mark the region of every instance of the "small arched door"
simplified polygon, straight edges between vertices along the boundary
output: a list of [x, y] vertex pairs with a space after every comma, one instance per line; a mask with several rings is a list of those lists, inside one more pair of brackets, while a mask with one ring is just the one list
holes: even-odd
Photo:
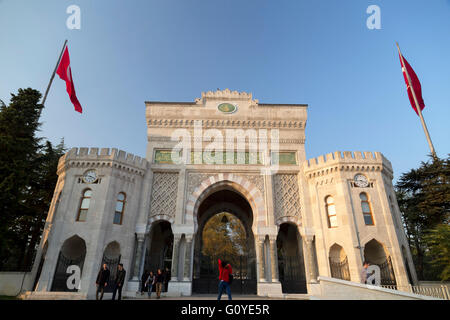
[[381, 275], [381, 285], [396, 285], [396, 281], [391, 259], [391, 258], [384, 248], [384, 246], [374, 238], [365, 245], [364, 252], [364, 258], [369, 264], [373, 264], [379, 266]]
[[281, 283], [283, 293], [307, 293], [305, 269], [303, 255], [302, 240], [297, 228], [294, 224], [288, 223], [284, 223], [280, 225], [277, 240], [278, 268], [279, 270], [279, 279]]
[[105, 288], [105, 292], [113, 292], [114, 286], [114, 282], [118, 269], [118, 265], [120, 262], [121, 256], [120, 245], [117, 241], [113, 241], [107, 245], [104, 251], [100, 268], [105, 264], [110, 271], [110, 276], [108, 284]]
[[75, 235], [64, 242], [59, 253], [57, 264], [54, 275], [52, 283], [51, 291], [70, 291], [77, 292], [78, 290], [77, 288], [69, 289], [67, 285], [67, 280], [71, 274], [66, 272], [68, 267], [74, 265], [78, 266], [80, 269], [80, 276], [81, 276], [83, 268], [85, 258], [86, 254], [86, 246], [85, 241], [81, 238], [79, 236]]

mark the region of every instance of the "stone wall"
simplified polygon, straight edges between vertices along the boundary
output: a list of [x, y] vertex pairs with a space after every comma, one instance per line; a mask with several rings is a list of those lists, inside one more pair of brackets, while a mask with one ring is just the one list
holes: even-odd
[[9, 296], [15, 296], [25, 290], [30, 290], [32, 285], [32, 280], [30, 272], [0, 272], [0, 295]]

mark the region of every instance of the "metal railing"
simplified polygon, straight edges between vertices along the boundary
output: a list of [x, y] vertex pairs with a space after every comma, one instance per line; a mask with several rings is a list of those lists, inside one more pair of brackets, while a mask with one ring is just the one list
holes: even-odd
[[427, 296], [433, 297], [446, 300], [450, 300], [450, 292], [448, 286], [444, 285], [424, 285], [414, 286], [410, 285], [408, 286], [386, 285], [382, 285], [383, 288], [397, 290]]

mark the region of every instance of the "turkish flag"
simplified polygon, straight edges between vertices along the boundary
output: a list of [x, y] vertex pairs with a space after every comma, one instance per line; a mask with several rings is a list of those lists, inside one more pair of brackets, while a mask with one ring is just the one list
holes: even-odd
[[[411, 82], [412, 87], [416, 96], [421, 112], [425, 107], [425, 105], [422, 96], [421, 85], [419, 80], [416, 74], [413, 69], [405, 58], [399, 53], [400, 60], [405, 81], [410, 102], [412, 107], [418, 116], [419, 115], [416, 106], [412, 92], [408, 80], [406, 72], [407, 71], [409, 75]], [[402, 59], [403, 57], [404, 65]]]
[[56, 72], [62, 80], [66, 81], [66, 89], [71, 101], [74, 106], [76, 111], [82, 113], [82, 108], [77, 98], [75, 91], [72, 75], [70, 64], [70, 60], [69, 56], [68, 47], [66, 47]]

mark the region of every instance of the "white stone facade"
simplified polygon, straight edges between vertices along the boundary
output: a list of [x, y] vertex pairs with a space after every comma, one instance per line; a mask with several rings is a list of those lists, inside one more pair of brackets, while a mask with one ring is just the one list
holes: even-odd
[[[319, 276], [332, 277], [331, 260], [340, 265], [348, 280], [360, 282], [361, 265], [365, 258], [381, 264], [389, 260], [397, 285], [406, 285], [416, 278], [411, 256], [404, 232], [392, 184], [392, 165], [381, 153], [338, 152], [307, 161], [305, 157], [305, 128], [307, 117], [307, 105], [263, 104], [253, 99], [251, 94], [221, 90], [205, 93], [193, 102], [146, 102], [146, 112], [148, 145], [145, 159], [114, 149], [74, 148], [61, 158], [58, 167], [58, 180], [32, 274], [36, 281], [35, 292], [55, 291], [53, 284], [60, 254], [75, 260], [82, 258], [82, 272], [79, 293], [86, 294], [89, 299], [95, 297], [95, 280], [103, 258], [120, 260], [127, 272], [124, 294], [133, 295], [139, 288], [139, 279], [146, 266], [167, 266], [169, 259], [172, 275], [167, 295], [191, 295], [195, 290], [193, 286], [201, 218], [214, 213], [203, 205], [209, 197], [224, 190], [231, 191], [247, 202], [251, 210], [236, 207], [236, 211], [248, 211], [247, 223], [254, 243], [256, 293], [262, 295], [282, 293], [281, 277], [287, 276], [279, 269], [280, 231], [283, 224], [296, 231], [298, 243], [283, 247], [284, 253], [299, 255], [307, 292]], [[193, 150], [183, 149], [182, 155], [193, 160], [197, 151], [204, 155], [213, 140], [222, 135], [223, 146], [232, 139], [237, 129], [237, 136], [246, 135], [249, 139], [267, 147], [267, 152], [261, 152], [257, 162], [215, 164], [197, 163], [174, 163], [167, 159], [167, 153], [174, 149], [178, 142], [172, 139], [174, 134], [187, 136]], [[367, 196], [374, 225], [367, 225], [363, 217], [360, 195], [363, 191]], [[334, 201], [337, 227], [329, 227], [326, 199], [330, 195]], [[92, 190], [85, 221], [76, 221], [83, 206], [82, 197], [86, 189]], [[118, 193], [125, 195], [121, 224], [114, 223]], [[94, 183], [86, 183], [82, 176], [89, 170], [95, 170], [97, 176]], [[367, 177], [368, 185], [364, 187], [356, 186], [354, 179], [358, 173]], [[249, 151], [248, 146], [235, 146], [233, 152], [244, 154]], [[278, 167], [273, 167], [274, 154], [281, 154]], [[409, 265], [410, 281], [405, 268]], [[171, 239], [169, 249], [166, 239]]]

